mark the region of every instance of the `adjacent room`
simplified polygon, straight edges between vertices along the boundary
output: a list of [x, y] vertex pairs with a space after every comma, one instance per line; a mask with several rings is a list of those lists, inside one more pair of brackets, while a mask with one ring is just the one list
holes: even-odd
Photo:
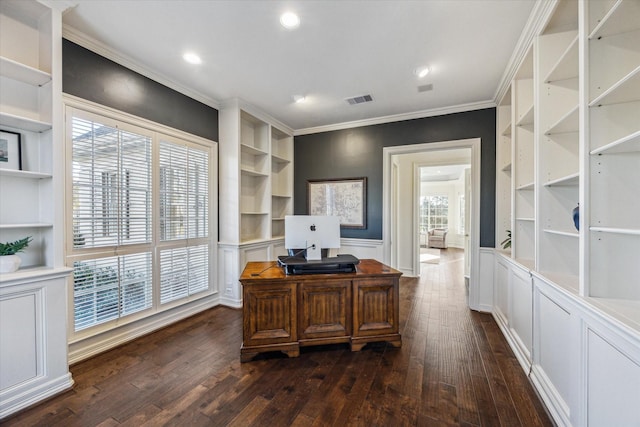
[[0, 424], [7, 425], [389, 426], [394, 425], [637, 426], [640, 419], [640, 255], [640, 3], [636, 0], [242, 0], [0, 0]]

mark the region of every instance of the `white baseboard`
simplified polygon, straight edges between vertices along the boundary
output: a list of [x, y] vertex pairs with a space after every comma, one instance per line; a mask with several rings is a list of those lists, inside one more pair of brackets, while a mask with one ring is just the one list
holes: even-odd
[[538, 365], [535, 364], [532, 366], [530, 378], [536, 390], [543, 401], [553, 420], [560, 426], [571, 426], [570, 417], [570, 410], [568, 406], [556, 389], [542, 368]]
[[224, 296], [219, 299], [219, 304], [228, 307], [238, 309], [243, 307], [243, 303], [242, 299], [237, 299], [229, 298]]
[[38, 403], [48, 398], [72, 388], [74, 382], [70, 373], [66, 374], [48, 381], [43, 381], [43, 377], [37, 377], [33, 380], [22, 383], [8, 389], [4, 390], [0, 394], [0, 420], [9, 415]]

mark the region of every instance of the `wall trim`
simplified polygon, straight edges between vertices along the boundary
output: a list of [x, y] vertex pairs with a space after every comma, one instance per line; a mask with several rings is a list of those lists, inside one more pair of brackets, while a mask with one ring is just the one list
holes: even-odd
[[164, 75], [154, 71], [143, 65], [133, 58], [122, 53], [116, 51], [107, 45], [83, 33], [72, 27], [63, 24], [62, 33], [62, 37], [95, 53], [127, 68], [141, 75], [179, 92], [189, 97], [213, 108], [220, 110], [220, 103], [216, 100], [206, 96], [183, 85]]
[[[0, 396], [0, 420], [20, 410], [25, 409], [59, 393], [63, 392], [72, 388], [74, 383], [70, 372], [35, 386], [31, 386], [30, 383], [37, 383], [41, 381], [42, 377], [35, 377], [34, 381], [18, 384], [18, 387], [13, 387], [6, 390]], [[15, 388], [25, 388], [25, 392], [12, 396], [8, 392], [17, 390]]]
[[294, 136], [298, 136], [360, 127], [416, 119], [465, 112], [496, 107], [496, 102], [492, 100], [487, 100], [474, 103], [456, 105], [419, 111], [379, 117], [315, 127], [299, 129], [294, 131]]
[[558, 3], [558, 0], [551, 1], [538, 1], [534, 3], [534, 7], [516, 44], [515, 48], [498, 85], [494, 97], [494, 103], [497, 105], [504, 96], [509, 88], [517, 70], [519, 69], [533, 41], [534, 37], [541, 33], [544, 25], [548, 22], [550, 16]]

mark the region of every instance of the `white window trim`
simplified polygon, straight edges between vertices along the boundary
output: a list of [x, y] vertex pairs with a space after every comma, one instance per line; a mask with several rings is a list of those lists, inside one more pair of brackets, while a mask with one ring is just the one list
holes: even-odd
[[60, 184], [65, 186], [64, 217], [65, 263], [70, 266], [75, 261], [100, 257], [135, 253], [145, 249], [151, 251], [154, 262], [159, 259], [159, 251], [164, 248], [185, 246], [184, 240], [159, 242], [159, 230], [156, 223], [152, 223], [152, 243], [119, 247], [116, 252], [111, 248], [74, 249], [72, 234], [73, 227], [72, 202], [73, 194], [72, 165], [71, 161], [72, 147], [67, 142], [68, 129], [74, 111], [78, 111], [82, 114], [95, 117], [106, 124], [117, 124], [119, 128], [138, 132], [141, 128], [152, 135], [152, 196], [154, 201], [152, 205], [153, 218], [157, 218], [159, 214], [159, 152], [158, 148], [160, 137], [173, 142], [177, 140], [201, 149], [210, 150], [209, 197], [209, 234], [207, 238], [188, 239], [189, 244], [209, 244], [209, 287], [207, 291], [164, 304], [160, 305], [159, 288], [160, 272], [156, 267], [152, 272], [152, 280], [154, 285], [153, 303], [151, 308], [128, 316], [93, 326], [76, 332], [74, 326], [73, 280], [70, 280], [68, 296], [69, 317], [68, 326], [69, 343], [78, 342], [144, 319], [152, 317], [184, 305], [218, 294], [217, 278], [218, 204], [218, 146], [216, 142], [145, 119], [104, 106], [67, 94], [63, 94], [64, 114], [64, 139], [65, 143], [64, 170], [65, 181]]

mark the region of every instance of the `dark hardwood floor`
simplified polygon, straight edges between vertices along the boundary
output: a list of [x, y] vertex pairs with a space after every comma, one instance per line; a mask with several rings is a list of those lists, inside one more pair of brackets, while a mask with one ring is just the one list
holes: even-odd
[[184, 426], [449, 426], [547, 426], [552, 424], [536, 394], [490, 315], [470, 311], [467, 307], [460, 249], [443, 250], [439, 265], [423, 263], [421, 279], [402, 278], [400, 290], [400, 329], [404, 344], [399, 350], [385, 343], [368, 344], [361, 352], [351, 352], [346, 345], [303, 348], [299, 358], [287, 358], [278, 352], [260, 355], [252, 362], [240, 364], [242, 315], [240, 310], [217, 307], [71, 367], [76, 384], [73, 389], [1, 422], [7, 426], [110, 426], [114, 425], [143, 426], [175, 425]]

